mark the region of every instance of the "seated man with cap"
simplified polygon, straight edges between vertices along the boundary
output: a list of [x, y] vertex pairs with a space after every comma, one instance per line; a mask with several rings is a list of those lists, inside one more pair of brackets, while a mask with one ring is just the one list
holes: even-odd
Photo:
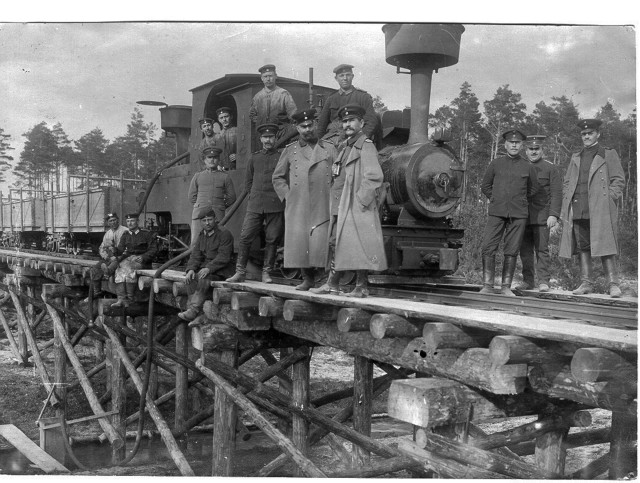
[[298, 140], [285, 147], [273, 174], [273, 186], [281, 201], [286, 201], [285, 211], [284, 268], [302, 268], [303, 282], [294, 288], [305, 291], [313, 287], [315, 280], [315, 268], [325, 267], [327, 262], [327, 241], [329, 221], [329, 199], [331, 180], [331, 166], [337, 157], [337, 151], [333, 144], [318, 139], [317, 132], [316, 109], [310, 109], [296, 113], [293, 117], [299, 136]]
[[479, 293], [493, 293], [495, 273], [495, 256], [504, 233], [504, 258], [502, 274], [501, 291], [503, 295], [515, 296], [511, 289], [517, 259], [529, 214], [529, 202], [539, 190], [536, 171], [532, 165], [520, 155], [522, 144], [527, 136], [517, 129], [510, 129], [502, 134], [507, 155], [496, 158], [490, 163], [484, 175], [481, 186], [482, 193], [489, 199], [488, 219], [486, 223], [482, 242], [483, 286]]
[[151, 263], [158, 251], [155, 233], [139, 227], [139, 215], [135, 213], [126, 215], [127, 231], [122, 236], [114, 253], [119, 264], [115, 273], [116, 293], [118, 300], [112, 307], [117, 308], [127, 308], [133, 300], [137, 286], [136, 277], [136, 270], [151, 267]]
[[237, 201], [233, 182], [229, 174], [219, 168], [219, 159], [222, 149], [216, 146], [211, 147], [205, 147], [202, 154], [204, 159], [205, 169], [194, 174], [189, 187], [188, 196], [190, 201], [193, 205], [191, 228], [191, 245], [195, 244], [196, 238], [202, 227], [200, 222], [201, 216], [212, 208], [216, 213], [217, 220], [223, 220], [227, 208]]
[[249, 112], [249, 116], [254, 126], [258, 126], [269, 123], [277, 125], [278, 129], [276, 134], [275, 145], [276, 148], [283, 145], [286, 141], [296, 134], [296, 130], [290, 122], [293, 115], [298, 109], [289, 91], [276, 85], [277, 76], [276, 67], [272, 64], [263, 65], [259, 70], [264, 87], [255, 95], [252, 100]]
[[199, 166], [202, 167], [203, 165], [203, 158], [202, 154], [204, 149], [207, 147], [211, 147], [216, 145], [216, 138], [214, 130], [214, 119], [210, 117], [204, 117], [198, 121], [201, 129], [203, 136], [198, 146], [198, 151], [200, 154]]
[[376, 136], [379, 137], [380, 123], [374, 109], [371, 95], [365, 91], [353, 86], [352, 82], [354, 77], [352, 64], [340, 64], [333, 70], [336, 80], [340, 87], [338, 91], [328, 96], [319, 117], [318, 124], [318, 133], [319, 137], [330, 140], [335, 144], [344, 139], [344, 132], [342, 128], [342, 122], [338, 115], [341, 108], [350, 104], [358, 105], [365, 110], [363, 132], [369, 139], [377, 141]]
[[358, 105], [346, 105], [339, 112], [346, 139], [340, 146], [338, 156], [332, 165], [332, 183], [330, 196], [329, 259], [329, 276], [327, 283], [311, 292], [322, 294], [339, 292], [339, 271], [357, 271], [356, 288], [346, 296], [357, 297], [368, 297], [368, 271], [386, 271], [387, 264], [379, 211], [378, 207], [380, 191], [383, 181], [383, 175], [378, 158], [378, 153], [373, 143], [363, 132], [365, 109]]
[[[537, 178], [539, 185], [539, 192], [531, 198], [529, 208], [529, 216], [520, 249], [520, 254], [522, 265], [523, 282], [515, 288], [522, 290], [534, 289], [535, 283], [534, 279], [537, 272], [539, 292], [549, 292], [550, 268], [549, 239], [550, 229], [556, 225], [559, 217], [562, 199], [562, 181], [558, 168], [552, 163], [543, 158], [543, 142], [546, 136], [542, 135], [532, 135], [526, 137], [526, 156], [537, 173]], [[537, 261], [537, 268], [534, 269], [534, 254]]]
[[609, 293], [612, 298], [621, 297], [622, 293], [619, 284], [616, 257], [619, 253], [618, 234], [618, 206], [621, 202], [625, 185], [625, 177], [619, 156], [615, 150], [603, 147], [599, 142], [601, 121], [597, 119], [583, 119], [578, 124], [584, 148], [579, 152], [573, 154], [566, 171], [563, 183], [563, 198], [561, 212], [563, 227], [558, 256], [570, 259], [575, 253], [579, 254], [581, 278], [581, 284], [573, 293], [577, 295], [593, 293], [592, 256], [601, 257], [602, 264], [609, 283]]
[[[118, 262], [115, 254], [115, 250], [118, 245], [123, 234], [128, 231], [126, 227], [122, 226], [119, 221], [119, 216], [115, 213], [108, 213], [105, 218], [108, 228], [99, 247], [99, 254], [101, 258], [91, 269], [90, 273], [92, 284], [93, 298], [97, 298], [102, 295], [101, 284], [103, 277], [109, 277], [114, 274], [118, 266]], [[88, 297], [83, 301], [88, 302]]]
[[223, 280], [233, 273], [232, 257], [234, 240], [231, 232], [222, 226], [218, 225], [215, 211], [211, 209], [203, 214], [201, 219], [203, 227], [197, 238], [197, 242], [193, 247], [186, 269], [185, 281], [188, 293], [187, 310], [179, 313], [178, 317], [186, 321], [192, 321], [200, 314], [207, 295], [211, 293], [210, 281]]
[[215, 140], [216, 146], [222, 150], [220, 154], [220, 165], [223, 170], [227, 171], [236, 169], [237, 135], [237, 127], [232, 125], [232, 110], [227, 107], [222, 107], [216, 110], [217, 117], [221, 127], [221, 131], [215, 135]]
[[255, 238], [264, 230], [265, 245], [264, 250], [264, 259], [262, 271], [262, 282], [271, 283], [270, 271], [274, 268], [277, 247], [284, 230], [284, 203], [277, 196], [272, 181], [273, 173], [281, 154], [281, 150], [275, 148], [275, 142], [278, 126], [274, 124], [263, 124], [257, 128], [263, 148], [261, 151], [252, 154], [248, 161], [245, 176], [245, 190], [248, 194], [247, 205], [240, 236], [235, 275], [225, 281], [230, 282], [245, 282], [247, 265], [251, 246]]

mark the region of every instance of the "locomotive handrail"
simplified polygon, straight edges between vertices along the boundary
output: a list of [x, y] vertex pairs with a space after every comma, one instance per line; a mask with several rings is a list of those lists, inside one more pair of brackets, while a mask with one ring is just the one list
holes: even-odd
[[167, 169], [182, 160], [189, 156], [189, 152], [185, 152], [163, 165], [149, 181], [146, 188], [145, 194], [138, 207], [137, 214], [140, 215], [143, 211], [151, 191], [157, 180], [165, 169]]

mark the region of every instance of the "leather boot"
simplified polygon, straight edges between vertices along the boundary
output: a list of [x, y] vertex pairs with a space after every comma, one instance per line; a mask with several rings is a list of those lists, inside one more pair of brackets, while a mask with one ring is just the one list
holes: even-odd
[[206, 294], [201, 290], [196, 290], [193, 294], [189, 296], [187, 303], [187, 310], [179, 313], [178, 316], [181, 319], [189, 322], [195, 319], [201, 312], [206, 298]]
[[246, 277], [246, 266], [248, 261], [249, 253], [249, 247], [240, 246], [236, 264], [236, 271], [234, 275], [226, 280], [226, 282], [240, 283], [245, 281]]
[[336, 295], [340, 293], [339, 285], [339, 281], [341, 276], [340, 272], [336, 272], [333, 260], [330, 265], [330, 269], [328, 277], [326, 283], [319, 287], [310, 289], [310, 292], [317, 294], [336, 294]]
[[295, 287], [295, 290], [302, 291], [307, 291], [314, 287], [315, 283], [315, 268], [311, 267], [307, 268], [303, 268], [301, 269], [303, 280], [303, 282]]
[[516, 256], [506, 256], [505, 254], [504, 258], [502, 276], [502, 280], [500, 293], [504, 295], [511, 296], [516, 296], [511, 290], [511, 286], [516, 266], [517, 258]]
[[368, 270], [357, 270], [357, 276], [356, 285], [353, 291], [345, 295], [349, 297], [365, 298], [369, 295], [368, 286]]
[[622, 295], [621, 289], [619, 287], [619, 282], [615, 257], [615, 255], [611, 255], [607, 256], [602, 256], [602, 264], [609, 283], [609, 293], [612, 298], [620, 298]]
[[137, 283], [133, 282], [125, 282], [125, 286], [126, 290], [127, 298], [130, 304], [134, 301], [135, 294], [137, 289]]
[[593, 292], [592, 273], [592, 261], [590, 252], [584, 251], [579, 253], [580, 261], [581, 285], [571, 293], [577, 295], [581, 295], [588, 294]]
[[484, 294], [494, 294], [495, 266], [495, 256], [483, 256], [483, 287], [479, 293]]
[[264, 260], [262, 272], [262, 283], [272, 283], [273, 281], [270, 276], [270, 273], [273, 269], [275, 264], [276, 250], [276, 245], [266, 245], [264, 251]]
[[127, 294], [124, 282], [114, 284], [117, 297], [117, 302], [111, 305], [111, 308], [125, 308], [129, 307], [129, 301], [127, 297]]

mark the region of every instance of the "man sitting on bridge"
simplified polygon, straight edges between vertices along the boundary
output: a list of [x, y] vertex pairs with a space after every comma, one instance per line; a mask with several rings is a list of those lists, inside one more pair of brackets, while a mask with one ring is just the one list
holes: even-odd
[[178, 317], [186, 321], [192, 321], [201, 313], [207, 293], [211, 291], [210, 281], [217, 280], [222, 280], [234, 273], [232, 258], [234, 241], [232, 233], [222, 226], [218, 226], [215, 211], [211, 208], [201, 219], [203, 229], [199, 234], [189, 259], [186, 269], [186, 284], [189, 295], [187, 303], [187, 310], [179, 313]]

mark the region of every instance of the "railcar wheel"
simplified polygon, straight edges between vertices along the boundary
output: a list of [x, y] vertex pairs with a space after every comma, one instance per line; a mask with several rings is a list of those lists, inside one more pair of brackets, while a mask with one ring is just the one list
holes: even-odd
[[291, 280], [299, 278], [302, 272], [298, 269], [286, 268], [282, 267], [281, 266], [280, 271], [283, 277], [288, 280]]

